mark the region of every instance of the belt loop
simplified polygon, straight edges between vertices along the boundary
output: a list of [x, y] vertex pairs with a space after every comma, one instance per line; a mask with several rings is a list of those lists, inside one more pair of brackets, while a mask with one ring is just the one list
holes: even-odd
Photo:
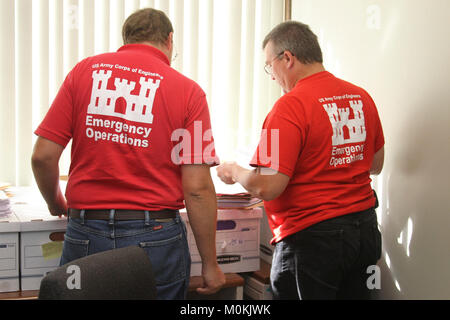
[[80, 214], [81, 224], [84, 225], [85, 223], [85, 211], [83, 208], [80, 212]]
[[115, 209], [111, 209], [110, 212], [109, 218], [109, 222], [108, 224], [110, 225], [114, 225], [114, 221]]
[[145, 226], [149, 226], [150, 224], [150, 216], [149, 211], [145, 210], [144, 213], [145, 211]]

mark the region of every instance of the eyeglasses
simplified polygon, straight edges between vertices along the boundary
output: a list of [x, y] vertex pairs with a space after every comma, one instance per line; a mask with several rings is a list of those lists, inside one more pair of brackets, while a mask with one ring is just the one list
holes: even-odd
[[270, 62], [271, 63], [266, 63], [264, 67], [264, 69], [267, 74], [272, 76], [273, 74], [272, 64], [273, 62], [274, 61], [279, 58], [283, 53], [284, 55], [284, 51], [282, 52], [281, 52], [273, 58]]

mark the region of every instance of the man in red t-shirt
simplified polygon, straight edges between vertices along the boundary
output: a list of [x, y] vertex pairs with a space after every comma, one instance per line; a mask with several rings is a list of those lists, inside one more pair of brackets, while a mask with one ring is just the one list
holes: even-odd
[[[204, 92], [197, 84], [170, 67], [173, 49], [173, 30], [171, 22], [161, 10], [143, 9], [131, 15], [125, 22], [123, 28], [124, 46], [117, 51], [87, 58], [77, 64], [67, 76], [45, 118], [35, 132], [39, 136], [32, 157], [33, 170], [39, 187], [52, 215], [70, 215], [65, 239], [61, 265], [83, 256], [114, 248], [137, 245], [148, 251], [155, 275], [158, 299], [184, 299], [189, 282], [190, 260], [185, 228], [178, 211], [185, 203], [203, 262], [204, 287], [197, 290], [201, 293], [215, 293], [224, 282], [225, 278], [216, 261], [215, 238], [217, 210], [215, 193], [210, 174], [210, 166], [218, 163], [211, 131], [209, 112]], [[58, 182], [58, 161], [64, 148], [72, 138], [72, 143], [70, 172], [65, 196], [61, 193]]]
[[322, 63], [322, 53], [316, 37], [306, 25], [293, 21], [278, 24], [266, 37], [263, 44], [266, 57], [265, 71], [281, 85], [285, 94], [277, 101], [265, 120], [258, 148], [250, 164], [257, 168], [251, 171], [243, 168], [234, 163], [225, 163], [217, 168], [219, 177], [226, 183], [240, 182], [250, 193], [263, 199], [273, 237], [271, 243], [276, 245], [273, 259], [271, 276], [272, 288], [276, 298], [287, 299], [303, 299], [368, 298], [369, 292], [366, 282], [368, 266], [375, 265], [381, 253], [381, 239], [375, 215], [376, 197], [371, 187], [370, 174], [378, 174], [382, 170], [384, 155], [384, 139], [380, 120], [374, 103], [368, 93], [361, 88], [337, 78], [325, 70]]

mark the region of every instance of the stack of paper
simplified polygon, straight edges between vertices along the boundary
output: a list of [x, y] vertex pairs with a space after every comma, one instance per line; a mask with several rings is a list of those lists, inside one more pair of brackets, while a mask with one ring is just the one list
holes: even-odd
[[6, 194], [2, 191], [0, 189], [0, 217], [4, 217], [9, 215], [12, 213], [11, 208], [10, 201]]
[[6, 182], [4, 182], [0, 181], [0, 190], [4, 190], [11, 186], [10, 183]]
[[12, 187], [11, 186], [11, 184], [7, 182], [4, 182], [0, 181], [0, 191], [4, 191], [8, 197], [9, 196], [10, 196], [8, 191], [8, 188]]
[[238, 193], [234, 194], [217, 194], [217, 201], [219, 209], [234, 208], [244, 208], [248, 209], [264, 205], [263, 204], [261, 199], [253, 197], [248, 193]]

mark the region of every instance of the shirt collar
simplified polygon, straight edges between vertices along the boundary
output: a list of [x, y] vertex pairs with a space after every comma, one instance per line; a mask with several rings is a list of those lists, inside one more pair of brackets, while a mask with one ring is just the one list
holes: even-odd
[[141, 53], [149, 54], [159, 59], [163, 62], [170, 66], [170, 62], [167, 56], [160, 50], [152, 46], [144, 44], [140, 44], [137, 43], [133, 44], [128, 44], [123, 46], [118, 49], [118, 53], [120, 51], [138, 51]]

